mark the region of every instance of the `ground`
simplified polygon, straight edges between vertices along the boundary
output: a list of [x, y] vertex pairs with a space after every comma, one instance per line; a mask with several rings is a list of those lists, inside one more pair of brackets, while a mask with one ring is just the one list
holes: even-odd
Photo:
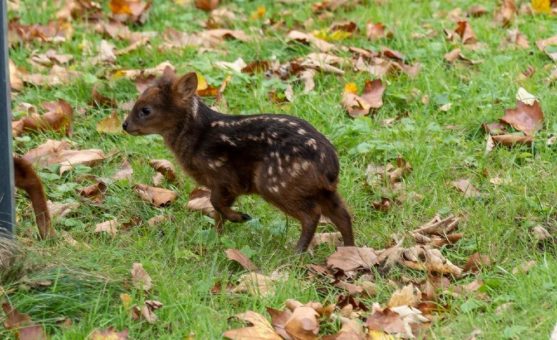
[[[412, 62], [422, 63], [421, 72], [414, 78], [404, 75], [385, 76], [384, 105], [371, 116], [352, 119], [341, 105], [344, 85], [353, 81], [361, 90], [370, 73], [347, 71], [343, 76], [318, 72], [314, 91], [303, 95], [303, 84], [294, 83], [294, 102], [277, 105], [266, 93], [283, 85], [278, 81], [265, 79], [264, 74], [233, 76], [224, 93], [230, 115], [266, 112], [286, 113], [306, 119], [333, 141], [341, 161], [340, 190], [352, 212], [357, 245], [381, 249], [391, 243], [391, 234], [403, 235], [438, 214], [462, 214], [463, 240], [441, 251], [451, 262], [462, 265], [475, 251], [490, 257], [493, 263], [477, 274], [484, 282], [481, 295], [447, 298], [446, 309], [425, 333], [427, 337], [463, 339], [479, 328], [483, 338], [546, 338], [557, 321], [557, 258], [554, 244], [541, 249], [530, 230], [538, 224], [550, 229], [556, 225], [557, 165], [556, 148], [545, 143], [557, 130], [555, 88], [546, 82], [552, 61], [535, 47], [536, 40], [553, 36], [557, 31], [554, 17], [521, 15], [509, 27], [518, 29], [530, 40], [530, 49], [501, 48], [508, 30], [493, 22], [497, 2], [487, 2], [488, 15], [468, 19], [484, 49], [463, 52], [471, 59], [483, 61], [475, 66], [449, 66], [442, 56], [456, 46], [444, 38], [443, 29], [453, 30], [456, 24], [445, 14], [458, 6], [466, 11], [474, 1], [367, 1], [350, 9], [338, 9], [332, 18], [316, 19], [308, 31], [327, 28], [334, 21], [353, 20], [362, 30], [353, 37], [334, 43], [377, 50], [384, 45], [401, 52]], [[25, 101], [36, 105], [62, 97], [76, 110], [72, 140], [79, 148], [100, 148], [110, 156], [99, 166], [82, 166], [58, 176], [57, 167], [39, 170], [49, 199], [56, 202], [81, 201], [76, 190], [91, 182], [78, 182], [85, 174], [109, 179], [127, 157], [134, 170], [132, 181], [110, 181], [104, 202], [96, 206], [83, 202], [72, 214], [56, 221], [55, 227], [89, 246], [74, 247], [62, 240], [38, 241], [29, 202], [21, 192], [17, 196], [17, 237], [26, 257], [22, 266], [28, 280], [50, 280], [52, 284], [42, 288], [29, 288], [19, 279], [6, 279], [3, 298], [44, 326], [53, 339], [81, 339], [98, 328], [128, 329], [131, 338], [184, 338], [193, 333], [198, 339], [215, 339], [234, 326], [227, 318], [249, 309], [265, 314], [265, 307], [283, 308], [286, 298], [334, 303], [340, 291], [330, 286], [324, 289], [306, 276], [306, 263], [323, 263], [335, 247], [321, 246], [312, 254], [298, 255], [292, 250], [299, 235], [299, 224], [256, 197], [242, 197], [236, 206], [255, 218], [244, 225], [226, 224], [224, 235], [217, 237], [210, 218], [184, 208], [195, 183], [180, 171], [178, 183], [162, 185], [179, 193], [179, 199], [168, 207], [155, 208], [141, 200], [132, 190], [133, 183], [150, 183], [153, 172], [147, 161], [164, 158], [176, 163], [160, 138], [100, 134], [94, 127], [112, 111], [90, 105], [91, 86], [99, 81], [120, 104], [138, 97], [134, 84], [127, 79], [106, 80], [107, 68], [132, 69], [155, 66], [168, 59], [180, 72], [196, 71], [218, 86], [228, 74], [213, 65], [217, 61], [233, 61], [241, 56], [245, 61], [277, 59], [283, 62], [309, 53], [313, 48], [285, 40], [289, 28], [296, 28], [313, 15], [311, 1], [288, 4], [277, 1], [225, 1], [220, 4], [245, 15], [247, 19], [233, 21], [233, 27], [256, 35], [265, 18], [283, 18], [284, 28], [267, 31], [249, 43], [231, 40], [215, 51], [200, 51], [195, 48], [160, 50], [161, 37], [154, 37], [151, 48], [142, 48], [118, 57], [115, 66], [92, 66], [83, 47], [89, 43], [95, 49], [102, 37], [78, 21], [72, 40], [56, 44], [35, 42], [11, 47], [11, 60], [25, 69], [34, 50], [43, 52], [50, 48], [75, 56], [71, 67], [84, 75], [65, 85], [49, 87], [28, 86], [13, 98], [12, 108]], [[486, 154], [482, 123], [499, 120], [506, 108], [516, 107], [515, 94], [520, 86], [539, 97], [545, 116], [544, 128], [538, 133], [532, 146], [498, 147]], [[418, 194], [422, 199], [409, 199], [385, 212], [375, 210], [371, 203], [378, 198], [366, 183], [366, 169], [369, 163], [382, 164], [394, 160], [400, 155], [412, 165], [413, 171], [404, 178], [406, 191]], [[224, 249], [239, 248], [267, 275], [278, 269], [288, 274], [288, 280], [278, 287], [275, 294], [263, 297], [229, 293], [211, 294], [214, 284], [234, 283], [244, 271], [225, 257]], [[168, 27], [191, 32], [200, 31], [207, 14], [191, 5], [178, 5], [168, 0], [155, 1], [147, 22], [131, 30], [162, 32]], [[122, 222], [138, 216], [143, 222], [162, 213], [174, 219], [151, 228], [144, 225], [111, 236], [94, 233], [95, 224], [115, 218]], [[156, 313], [159, 319], [154, 325], [131, 319], [119, 296], [127, 292], [136, 304], [151, 298], [165, 304]], [[46, 23], [54, 18], [58, 7], [53, 1], [39, 2], [22, 1], [19, 14], [22, 23]], [[396, 269], [386, 274], [376, 273], [377, 296], [362, 298], [363, 303], [385, 302], [395, 289], [392, 284], [404, 276], [423, 277], [423, 273]], [[47, 140], [65, 138], [58, 132], [28, 134], [14, 139], [15, 152], [22, 154]], [[149, 296], [130, 285], [130, 270], [134, 262], [141, 262], [154, 281]], [[365, 36], [365, 23], [382, 21], [394, 34], [391, 40], [368, 41]], [[470, 179], [482, 196], [467, 198], [449, 183], [460, 178]], [[513, 268], [531, 259], [537, 264], [527, 273], [513, 273]], [[427, 23], [438, 35], [424, 39], [413, 38], [411, 33], [424, 32]], [[531, 64], [537, 72], [521, 82], [516, 77]], [[267, 9], [262, 20], [249, 17], [261, 4]], [[70, 327], [61, 327], [57, 322], [65, 317], [73, 320]], [[489, 180], [499, 176], [505, 183], [495, 186]], [[0, 330], [1, 338], [14, 336], [10, 330]], [[512, 307], [496, 312], [498, 307], [510, 301]], [[447, 102], [452, 104], [448, 112], [438, 109]], [[384, 119], [403, 117], [387, 126]], [[120, 48], [128, 43], [113, 41]]]

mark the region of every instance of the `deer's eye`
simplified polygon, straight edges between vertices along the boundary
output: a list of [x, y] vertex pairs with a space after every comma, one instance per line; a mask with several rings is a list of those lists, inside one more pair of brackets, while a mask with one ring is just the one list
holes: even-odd
[[139, 116], [142, 118], [146, 117], [150, 115], [152, 111], [150, 107], [143, 107], [140, 109]]

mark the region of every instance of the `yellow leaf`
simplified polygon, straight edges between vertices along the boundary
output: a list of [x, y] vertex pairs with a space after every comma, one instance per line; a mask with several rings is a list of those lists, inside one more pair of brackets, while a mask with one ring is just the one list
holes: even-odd
[[197, 86], [197, 91], [204, 90], [208, 88], [208, 84], [204, 76], [199, 73], [196, 73], [198, 85]]
[[126, 310], [130, 308], [132, 302], [132, 298], [129, 294], [125, 293], [121, 293], [123, 294], [120, 294], [120, 298], [124, 307]]
[[551, 13], [551, 9], [550, 0], [532, 0], [531, 3], [532, 8], [534, 12], [539, 13], [544, 13], [549, 14]]
[[121, 121], [116, 111], [114, 111], [111, 115], [104, 118], [102, 120], [97, 123], [96, 130], [101, 133], [107, 133], [111, 134], [120, 133], [121, 131]]
[[266, 10], [265, 6], [258, 6], [256, 10], [252, 12], [250, 16], [252, 18], [250, 19], [256, 20], [261, 18], [265, 16], [266, 12]]
[[394, 340], [395, 338], [391, 335], [388, 334], [381, 331], [373, 330], [369, 330], [368, 333], [368, 339], [373, 340]]
[[317, 38], [324, 40], [328, 40], [328, 30], [324, 29], [320, 30], [316, 30], [312, 32], [312, 35], [316, 37]]
[[330, 41], [334, 41], [343, 40], [351, 36], [351, 33], [349, 32], [338, 30], [337, 31], [333, 31], [333, 32], [329, 34], [328, 39]]
[[358, 90], [358, 89], [357, 85], [353, 82], [352, 82], [345, 84], [344, 91], [345, 92], [350, 93], [357, 94]]

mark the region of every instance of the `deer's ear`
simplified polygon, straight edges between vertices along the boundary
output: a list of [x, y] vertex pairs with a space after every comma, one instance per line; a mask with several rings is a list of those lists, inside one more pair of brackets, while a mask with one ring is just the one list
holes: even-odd
[[175, 79], [176, 78], [176, 74], [175, 70], [171, 67], [170, 66], [166, 66], [161, 77], [163, 80], [164, 81], [168, 83], [172, 83]]
[[174, 93], [178, 98], [182, 99], [186, 99], [194, 95], [197, 89], [197, 77], [195, 72], [191, 72], [176, 80], [173, 84], [172, 89]]

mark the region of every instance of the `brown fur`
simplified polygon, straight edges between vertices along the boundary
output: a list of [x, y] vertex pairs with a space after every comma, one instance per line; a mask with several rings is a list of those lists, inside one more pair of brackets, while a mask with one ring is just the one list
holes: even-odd
[[329, 217], [341, 233], [346, 246], [354, 245], [351, 218], [337, 190], [339, 164], [334, 148], [328, 140], [306, 121], [288, 115], [266, 114], [246, 116], [232, 116], [219, 113], [210, 109], [195, 95], [197, 80], [195, 73], [190, 73], [178, 79], [166, 72], [156, 85], [146, 90], [138, 99], [123, 125], [124, 130], [133, 135], [160, 134], [187, 173], [199, 183], [211, 189], [211, 201], [219, 215], [217, 219], [217, 230], [221, 229], [224, 220], [239, 222], [249, 220], [249, 215], [235, 211], [231, 207], [238, 196], [245, 194], [259, 194], [267, 201], [301, 222], [302, 233], [297, 245], [297, 251], [305, 251], [313, 237], [321, 214]]
[[13, 156], [13, 162], [14, 160], [15, 183], [16, 187], [24, 190], [28, 195], [31, 201], [40, 235], [41, 239], [46, 239], [55, 236], [55, 232], [51, 225], [51, 221], [45, 195], [41, 181], [30, 163], [22, 158]]

